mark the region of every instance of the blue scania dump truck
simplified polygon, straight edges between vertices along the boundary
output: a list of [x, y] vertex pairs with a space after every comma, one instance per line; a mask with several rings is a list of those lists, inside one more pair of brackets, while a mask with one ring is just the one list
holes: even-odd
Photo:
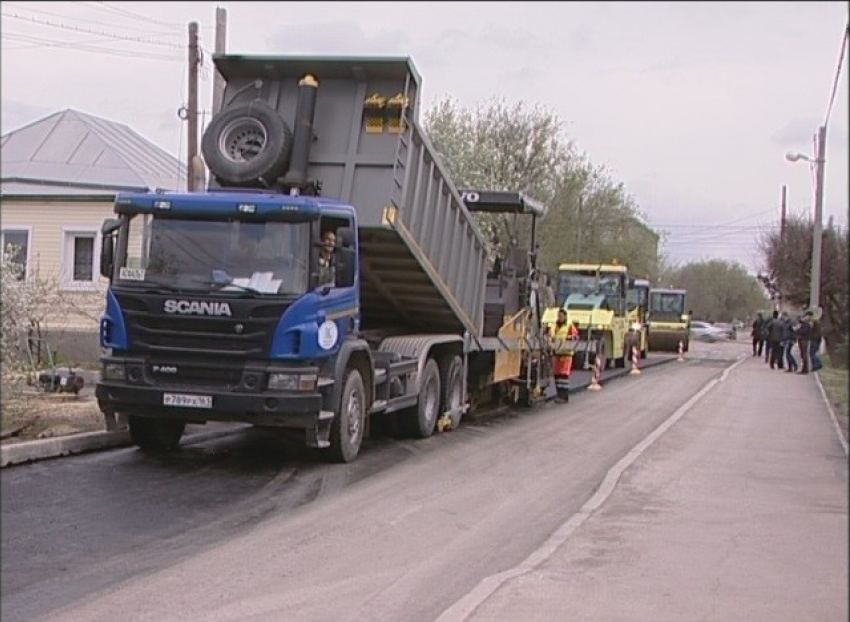
[[[201, 148], [210, 177], [203, 192], [120, 193], [115, 199], [114, 216], [103, 223], [101, 273], [110, 280], [99, 337], [105, 352], [96, 393], [101, 410], [113, 427], [127, 425], [134, 444], [150, 452], [176, 449], [187, 423], [230, 421], [298, 431], [308, 446], [323, 450], [331, 461], [354, 461], [375, 417], [393, 416], [413, 438], [457, 427], [465, 413], [490, 403], [532, 404], [556, 394], [541, 328], [536, 259], [536, 223], [546, 208], [519, 192], [458, 191], [418, 123], [420, 78], [409, 58], [256, 57], [221, 55], [213, 59], [225, 82], [222, 107], [204, 131]], [[471, 211], [498, 213], [507, 223], [530, 217], [531, 240], [515, 242], [494, 262]], [[330, 269], [322, 263], [322, 235], [334, 232]]]

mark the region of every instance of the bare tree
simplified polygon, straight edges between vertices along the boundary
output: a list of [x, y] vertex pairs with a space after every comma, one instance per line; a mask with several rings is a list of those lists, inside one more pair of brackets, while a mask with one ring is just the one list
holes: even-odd
[[736, 262], [729, 262], [722, 260], [712, 260], [689, 263], [678, 267], [668, 269], [664, 277], [664, 286], [688, 289], [688, 305], [698, 319], [709, 321], [743, 321], [754, 317], [756, 312], [768, 310], [770, 303], [757, 279], [748, 273], [744, 266]]
[[[811, 219], [798, 215], [792, 215], [787, 218], [784, 232], [770, 231], [761, 236], [759, 246], [764, 262], [764, 270], [767, 280], [774, 285], [783, 302], [801, 309], [809, 307], [810, 299], [812, 239], [814, 226]], [[848, 273], [848, 231], [832, 226], [823, 230], [820, 293], [823, 316], [822, 322], [825, 342], [832, 362], [845, 367], [848, 363]]]

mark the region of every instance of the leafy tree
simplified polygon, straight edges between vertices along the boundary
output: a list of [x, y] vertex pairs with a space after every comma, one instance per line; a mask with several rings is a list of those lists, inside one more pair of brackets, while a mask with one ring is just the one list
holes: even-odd
[[[424, 126], [458, 188], [466, 188], [521, 191], [547, 204], [550, 210], [539, 228], [539, 265], [552, 275], [564, 261], [611, 263], [614, 259], [628, 266], [633, 274], [653, 279], [657, 272], [657, 235], [643, 223], [637, 207], [622, 185], [612, 181], [603, 167], [594, 167], [586, 156], [577, 152], [574, 143], [562, 135], [559, 117], [540, 106], [529, 109], [522, 103], [509, 106], [500, 98], [471, 110], [460, 107], [452, 98], [446, 98], [426, 112]], [[477, 214], [477, 221], [494, 250], [504, 250], [512, 223], [503, 216]], [[521, 239], [527, 239], [527, 231], [520, 228]], [[527, 222], [520, 220], [519, 227], [529, 226]]]
[[680, 267], [668, 268], [661, 285], [668, 287], [688, 289], [688, 308], [693, 311], [695, 319], [726, 322], [750, 319], [756, 312], [766, 310], [770, 304], [759, 281], [747, 272], [746, 268], [739, 263], [722, 260], [711, 260], [689, 263]]
[[[763, 235], [760, 241], [760, 250], [764, 259], [766, 277], [775, 288], [782, 304], [789, 305], [801, 310], [809, 307], [809, 300], [811, 277], [811, 254], [814, 224], [812, 220], [799, 215], [791, 215], [786, 221], [784, 232], [771, 231]], [[846, 367], [848, 360], [848, 284], [848, 231], [829, 226], [823, 231], [820, 292], [824, 338], [832, 360]]]
[[[562, 138], [561, 123], [557, 116], [539, 106], [529, 110], [523, 102], [510, 106], [504, 100], [496, 99], [485, 105], [479, 105], [473, 110], [460, 107], [452, 98], [448, 97], [437, 103], [426, 113], [424, 124], [431, 140], [459, 189], [511, 190], [520, 192], [548, 204], [554, 192], [554, 185], [559, 173], [571, 157], [571, 145]], [[501, 253], [509, 244], [515, 226], [520, 239], [528, 239], [527, 219], [518, 219], [515, 225], [509, 216], [478, 213], [476, 219], [492, 250]]]

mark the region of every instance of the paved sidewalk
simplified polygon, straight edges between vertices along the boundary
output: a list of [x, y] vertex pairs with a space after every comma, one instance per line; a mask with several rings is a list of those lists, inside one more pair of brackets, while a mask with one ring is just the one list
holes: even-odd
[[741, 361], [698, 400], [671, 417], [671, 426], [633, 458], [626, 457], [585, 507], [521, 565], [479, 585], [479, 597], [458, 602], [440, 620], [508, 621], [617, 620], [820, 621], [847, 622], [848, 610], [848, 459], [814, 377], [780, 372], [751, 357]]

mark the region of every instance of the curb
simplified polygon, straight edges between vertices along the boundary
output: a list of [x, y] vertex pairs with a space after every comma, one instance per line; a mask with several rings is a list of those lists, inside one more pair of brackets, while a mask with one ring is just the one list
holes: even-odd
[[[128, 430], [90, 432], [54, 438], [23, 442], [0, 447], [0, 468], [48, 459], [109, 449], [133, 446]], [[220, 429], [195, 432], [184, 437], [180, 445], [189, 445], [233, 434], [243, 429], [253, 427], [249, 424], [225, 424]]]
[[[628, 367], [611, 371], [606, 375], [600, 378], [599, 383], [603, 385], [614, 379], [630, 375], [630, 368]], [[674, 356], [667, 358], [654, 358], [650, 361], [646, 359], [640, 366], [641, 370], [654, 367], [674, 362], [678, 359]], [[585, 391], [590, 383], [582, 383], [574, 387], [571, 383], [570, 388], [570, 394]]]
[[130, 445], [129, 431], [117, 431], [115, 432], [91, 432], [59, 437], [12, 444], [0, 447], [0, 467], [57, 457]]
[[[91, 432], [11, 444], [0, 447], [0, 468], [54, 458], [116, 448], [132, 446], [128, 430]], [[249, 424], [226, 424], [221, 429], [195, 432], [184, 437], [181, 444], [188, 445], [229, 435], [247, 427], [253, 427]], [[629, 368], [614, 371], [599, 381], [602, 384], [619, 377], [629, 375]], [[673, 362], [677, 358], [656, 359], [644, 364], [642, 368], [655, 366]], [[570, 393], [577, 393], [586, 390], [587, 384], [582, 384], [570, 388]]]

